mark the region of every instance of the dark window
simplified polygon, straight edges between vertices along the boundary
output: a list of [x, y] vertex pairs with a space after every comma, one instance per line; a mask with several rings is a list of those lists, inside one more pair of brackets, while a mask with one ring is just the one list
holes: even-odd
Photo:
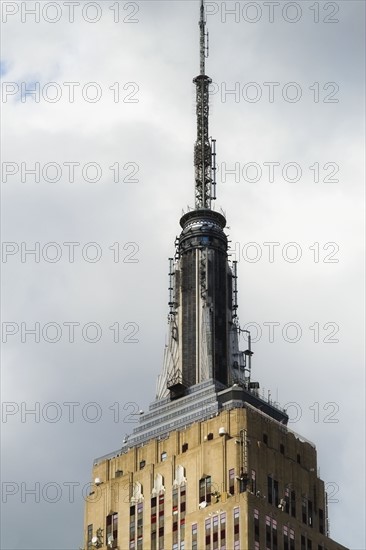
[[309, 538], [307, 541], [307, 550], [312, 550], [312, 542]]
[[139, 503], [137, 506], [137, 550], [143, 550], [143, 503]]
[[139, 466], [140, 470], [144, 468], [146, 464], [146, 461], [145, 460], [141, 460]]
[[306, 524], [307, 524], [307, 501], [306, 497], [302, 497], [302, 522]]
[[218, 550], [219, 532], [219, 516], [217, 515], [216, 514], [213, 518], [212, 538], [213, 546], [213, 550]]
[[260, 538], [259, 519], [259, 511], [256, 509], [254, 509], [254, 532], [255, 542], [260, 542]]
[[290, 529], [290, 550], [295, 550], [295, 534], [293, 529]]
[[271, 518], [268, 516], [266, 516], [266, 532], [265, 530], [266, 536], [266, 547], [267, 549], [271, 549], [272, 542], [271, 539]]
[[135, 543], [136, 533], [136, 506], [131, 506], [130, 509], [130, 532], [129, 536], [130, 544], [130, 548], [134, 547]]
[[270, 504], [275, 504], [277, 507], [279, 503], [279, 490], [278, 481], [272, 478], [272, 476], [267, 476], [268, 494], [267, 496], [269, 505]]
[[302, 534], [301, 536], [301, 550], [306, 550], [306, 540], [304, 536]]
[[151, 550], [156, 550], [157, 538], [157, 499], [158, 498], [154, 497], [151, 500], [151, 522], [150, 520], [151, 528]]
[[210, 550], [211, 546], [211, 519], [206, 519], [205, 522], [205, 546], [206, 550]]
[[221, 544], [221, 548], [224, 548], [226, 545], [226, 514], [224, 511], [220, 516], [220, 530]]
[[267, 499], [268, 497], [268, 502], [269, 504], [273, 504], [273, 480], [271, 476], [267, 476], [268, 494]]
[[256, 494], [257, 489], [256, 488], [256, 471], [252, 469], [251, 472], [251, 482], [250, 489], [253, 494]]
[[324, 534], [324, 513], [322, 509], [319, 509], [319, 532], [322, 534]]
[[263, 433], [263, 441], [267, 446], [268, 444], [268, 435], [265, 433]]
[[186, 452], [188, 449], [188, 443], [184, 443], [182, 447], [182, 453]]
[[123, 470], [116, 470], [115, 475], [115, 477], [122, 477], [123, 475]]
[[207, 438], [207, 440], [212, 440], [213, 438], [213, 433], [208, 433]]
[[274, 502], [275, 506], [277, 506], [278, 508], [279, 502], [279, 492], [278, 481], [274, 480], [273, 479], [273, 484]]
[[116, 513], [108, 516], [107, 515], [106, 522], [106, 541], [108, 545], [109, 548], [116, 548], [118, 545], [118, 514]]
[[237, 507], [235, 508], [234, 509], [234, 550], [239, 549], [240, 539], [240, 525], [239, 508]]
[[301, 464], [301, 458], [300, 454], [297, 454], [297, 463], [300, 464]]
[[159, 529], [158, 530], [159, 542], [158, 546], [159, 550], [163, 550], [164, 546], [164, 520], [165, 522], [164, 513], [164, 493], [160, 493], [158, 499], [158, 525]]
[[284, 455], [285, 449], [283, 444], [280, 444], [280, 453]]
[[287, 487], [285, 490], [285, 503], [286, 501], [285, 509], [286, 513], [291, 514], [292, 517], [296, 517], [296, 495], [294, 490], [291, 490]]
[[291, 515], [292, 517], [296, 517], [296, 498], [295, 491], [291, 491], [291, 507], [290, 505], [291, 511]]
[[235, 493], [235, 471], [234, 469], [230, 469], [229, 472], [229, 493], [230, 495], [234, 495]]
[[278, 550], [278, 545], [277, 528], [277, 524], [276, 520], [272, 520], [272, 546], [273, 550]]
[[308, 500], [308, 525], [312, 527], [313, 527], [313, 510], [312, 501]]
[[211, 503], [211, 478], [212, 477], [208, 476], [206, 478], [202, 478], [199, 482], [199, 503], [206, 501], [208, 504]]
[[93, 535], [93, 524], [89, 524], [87, 528], [87, 540], [88, 548], [91, 547]]
[[192, 550], [198, 550], [198, 527], [197, 523], [193, 524], [192, 525]]
[[303, 497], [302, 500], [302, 522], [312, 527], [313, 525], [313, 510], [312, 501], [311, 501], [305, 497]]

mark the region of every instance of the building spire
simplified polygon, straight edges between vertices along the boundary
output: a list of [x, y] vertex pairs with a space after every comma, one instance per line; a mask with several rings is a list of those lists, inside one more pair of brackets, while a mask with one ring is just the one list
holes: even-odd
[[200, 75], [193, 80], [196, 86], [197, 138], [194, 151], [195, 179], [195, 205], [196, 209], [211, 209], [211, 202], [215, 197], [215, 180], [214, 176], [216, 167], [212, 165], [215, 157], [215, 142], [211, 143], [209, 136], [209, 86], [212, 81], [205, 73], [205, 60], [208, 55], [208, 33], [206, 33], [206, 25], [204, 0], [201, 0], [199, 28], [200, 26]]
[[204, 0], [201, 0], [200, 17], [200, 23], [199, 21], [200, 30], [200, 74], [205, 76], [205, 68], [206, 48], [206, 35], [205, 28], [206, 24], [205, 19], [205, 13]]

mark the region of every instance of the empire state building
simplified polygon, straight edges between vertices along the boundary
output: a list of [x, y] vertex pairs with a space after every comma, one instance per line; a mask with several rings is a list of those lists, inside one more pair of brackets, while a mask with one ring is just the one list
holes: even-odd
[[[156, 397], [131, 435], [118, 442], [117, 450], [94, 460], [92, 476], [93, 483], [85, 507], [84, 549], [159, 550], [346, 550], [330, 538], [327, 499], [323, 481], [319, 478], [315, 445], [290, 429], [286, 412], [275, 403], [260, 396], [258, 382], [252, 379], [250, 333], [241, 329], [238, 317], [236, 264], [230, 260], [225, 216], [213, 208], [216, 192], [216, 141], [211, 139], [209, 129], [209, 88], [212, 80], [206, 74], [208, 47], [204, 1], [201, 0], [199, 25], [200, 53], [200, 71], [193, 81], [196, 88], [197, 133], [194, 149], [194, 206], [180, 218], [181, 232], [175, 243], [175, 255], [169, 261], [169, 294], [168, 337], [161, 374], [158, 378]], [[241, 331], [247, 333], [248, 349], [241, 350], [239, 344]]]

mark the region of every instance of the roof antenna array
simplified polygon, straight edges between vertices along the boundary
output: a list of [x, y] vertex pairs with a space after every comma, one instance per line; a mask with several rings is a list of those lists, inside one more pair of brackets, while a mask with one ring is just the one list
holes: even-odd
[[206, 30], [206, 26], [205, 7], [204, 0], [201, 0], [200, 17], [199, 23], [200, 31], [200, 74], [193, 81], [196, 85], [196, 103], [197, 125], [197, 138], [194, 150], [195, 180], [195, 209], [210, 209], [212, 200], [216, 197], [215, 185], [216, 157], [216, 142], [214, 146], [209, 137], [209, 87], [212, 81], [205, 73], [205, 61], [209, 54], [209, 36]]

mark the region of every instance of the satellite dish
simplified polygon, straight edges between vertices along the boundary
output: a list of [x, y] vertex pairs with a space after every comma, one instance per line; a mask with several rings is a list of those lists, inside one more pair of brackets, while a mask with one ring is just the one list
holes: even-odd
[[94, 536], [91, 541], [93, 543], [91, 544], [96, 544], [98, 542], [98, 538], [95, 536]]
[[95, 485], [97, 485], [97, 486], [101, 484], [102, 483], [101, 479], [97, 477], [96, 479], [95, 477], [94, 483], [95, 481]]
[[202, 509], [206, 507], [207, 506], [207, 502], [205, 501], [204, 501], [199, 504], [199, 508]]

